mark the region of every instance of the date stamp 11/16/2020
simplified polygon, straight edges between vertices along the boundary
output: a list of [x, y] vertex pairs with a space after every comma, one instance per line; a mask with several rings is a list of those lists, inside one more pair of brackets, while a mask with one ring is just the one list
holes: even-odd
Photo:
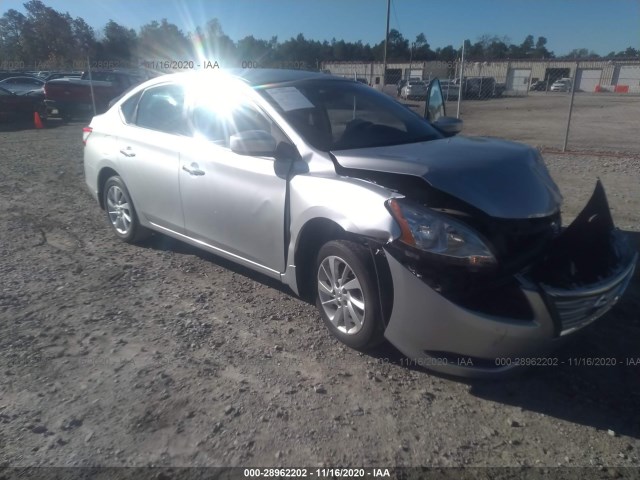
[[305, 70], [309, 67], [305, 61], [288, 60], [268, 61], [268, 62], [249, 59], [231, 63], [227, 65], [218, 60], [208, 59], [199, 60], [187, 59], [152, 59], [140, 61], [139, 66], [143, 68], [155, 70], [171, 70], [175, 71], [194, 70], [207, 70], [220, 69], [224, 67], [247, 69], [265, 69], [267, 68], [274, 69]]
[[[443, 365], [455, 365], [463, 367], [468, 367], [481, 366], [498, 368], [503, 367], [616, 367], [640, 367], [640, 357], [627, 357], [623, 358], [611, 357], [568, 357], [564, 358], [543, 356], [539, 357], [496, 357], [494, 360], [478, 359], [460, 356], [455, 358], [441, 357], [443, 358], [429, 357], [415, 359], [403, 358], [399, 361], [400, 365], [408, 367], [423, 367], [427, 368]], [[378, 358], [377, 361], [379, 364], [392, 363], [390, 359]]]

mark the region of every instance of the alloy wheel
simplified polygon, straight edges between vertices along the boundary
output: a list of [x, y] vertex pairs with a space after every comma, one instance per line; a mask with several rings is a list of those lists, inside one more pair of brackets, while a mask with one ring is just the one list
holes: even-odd
[[108, 190], [107, 195], [107, 210], [111, 223], [118, 233], [125, 235], [129, 234], [132, 224], [132, 217], [130, 203], [124, 191], [118, 185], [111, 185]]
[[318, 269], [317, 282], [318, 293], [322, 308], [330, 321], [340, 332], [351, 335], [358, 333], [363, 328], [365, 315], [365, 301], [362, 287], [359, 280], [352, 269], [345, 260], [337, 256], [328, 256], [323, 260]]

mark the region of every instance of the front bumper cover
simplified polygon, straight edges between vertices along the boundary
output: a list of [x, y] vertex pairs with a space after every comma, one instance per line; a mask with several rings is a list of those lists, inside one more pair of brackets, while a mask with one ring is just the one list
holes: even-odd
[[[489, 314], [460, 306], [434, 290], [400, 260], [394, 257], [392, 249], [384, 248], [393, 284], [394, 298], [393, 307], [384, 337], [417, 365], [448, 374], [470, 377], [494, 376], [506, 373], [520, 366], [557, 364], [559, 360], [539, 357], [560, 345], [567, 336], [581, 329], [606, 313], [620, 298], [633, 275], [638, 254], [628, 246], [621, 232], [614, 230], [603, 189], [599, 182], [593, 196], [583, 211], [552, 245], [549, 252], [532, 265], [515, 275], [515, 280], [532, 313], [532, 319]], [[604, 278], [591, 268], [590, 259], [600, 259], [599, 274], [606, 268], [607, 274]]]

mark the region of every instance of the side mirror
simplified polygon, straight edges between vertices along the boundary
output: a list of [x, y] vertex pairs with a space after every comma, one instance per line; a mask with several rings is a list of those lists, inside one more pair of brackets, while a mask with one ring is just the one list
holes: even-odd
[[241, 155], [264, 156], [274, 156], [276, 149], [276, 141], [270, 133], [262, 130], [248, 130], [230, 136], [230, 149], [235, 153]]
[[436, 121], [440, 118], [446, 116], [445, 106], [439, 79], [435, 78], [429, 84], [427, 92], [427, 98], [425, 104], [425, 110], [424, 115], [425, 119], [432, 123]]
[[445, 104], [442, 93], [441, 85], [439, 79], [435, 78], [430, 83], [427, 92], [427, 100], [425, 103], [425, 113], [424, 117], [436, 128], [446, 136], [453, 136], [459, 133], [462, 129], [462, 120], [454, 117], [446, 117], [446, 111]]
[[448, 117], [440, 117], [439, 119], [432, 123], [433, 126], [446, 136], [454, 136], [462, 131], [462, 126], [463, 122], [461, 119], [453, 117]]

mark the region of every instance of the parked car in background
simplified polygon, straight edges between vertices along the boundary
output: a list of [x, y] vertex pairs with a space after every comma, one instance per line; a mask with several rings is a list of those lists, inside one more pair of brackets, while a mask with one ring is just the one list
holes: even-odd
[[450, 80], [440, 80], [442, 92], [445, 101], [452, 100], [457, 100], [459, 95], [460, 90], [459, 79], [454, 79]]
[[0, 81], [0, 86], [4, 88], [13, 92], [19, 92], [32, 90], [43, 87], [45, 83], [44, 80], [35, 77], [29, 76], [15, 76], [6, 78]]
[[497, 139], [456, 137], [462, 121], [447, 116], [439, 81], [432, 81], [427, 90], [427, 118], [422, 118], [389, 96], [348, 79], [313, 72], [253, 69], [175, 74], [154, 79], [132, 89], [83, 130], [85, 181], [116, 238], [133, 243], [153, 231], [170, 236], [280, 281], [315, 303], [327, 328], [338, 340], [355, 349], [372, 348], [385, 338], [418, 365], [457, 375], [491, 375], [517, 368], [523, 358], [537, 358], [608, 311], [620, 298], [633, 274], [637, 255], [613, 224], [602, 185], [598, 181], [593, 196], [571, 225], [561, 229], [561, 195], [536, 148]]
[[494, 77], [465, 77], [463, 87], [463, 98], [468, 99], [485, 99], [501, 97], [506, 88], [506, 85], [502, 83], [498, 83]]
[[418, 99], [422, 99], [426, 98], [427, 92], [427, 86], [425, 82], [421, 80], [409, 80], [403, 87], [401, 91], [401, 97], [405, 99], [415, 98]]
[[547, 89], [547, 81], [543, 80], [538, 80], [536, 81], [531, 83], [530, 87], [529, 88], [530, 91], [546, 91]]
[[45, 78], [45, 82], [48, 81], [61, 78], [81, 78], [83, 72], [54, 72], [50, 74]]
[[14, 93], [0, 86], [0, 120], [5, 121], [33, 121], [34, 112], [37, 112], [44, 117], [45, 109], [43, 101], [44, 97], [43, 93], [38, 91]]
[[571, 91], [572, 83], [572, 79], [570, 78], [561, 78], [555, 82], [551, 85], [550, 90], [552, 92], [567, 92]]
[[67, 120], [75, 116], [92, 116], [94, 101], [97, 113], [101, 113], [107, 110], [110, 101], [118, 96], [131, 87], [140, 83], [147, 78], [137, 72], [108, 70], [110, 71], [100, 71], [86, 72], [79, 78], [61, 78], [47, 81], [44, 88], [45, 94], [45, 102], [49, 116], [60, 117]]

